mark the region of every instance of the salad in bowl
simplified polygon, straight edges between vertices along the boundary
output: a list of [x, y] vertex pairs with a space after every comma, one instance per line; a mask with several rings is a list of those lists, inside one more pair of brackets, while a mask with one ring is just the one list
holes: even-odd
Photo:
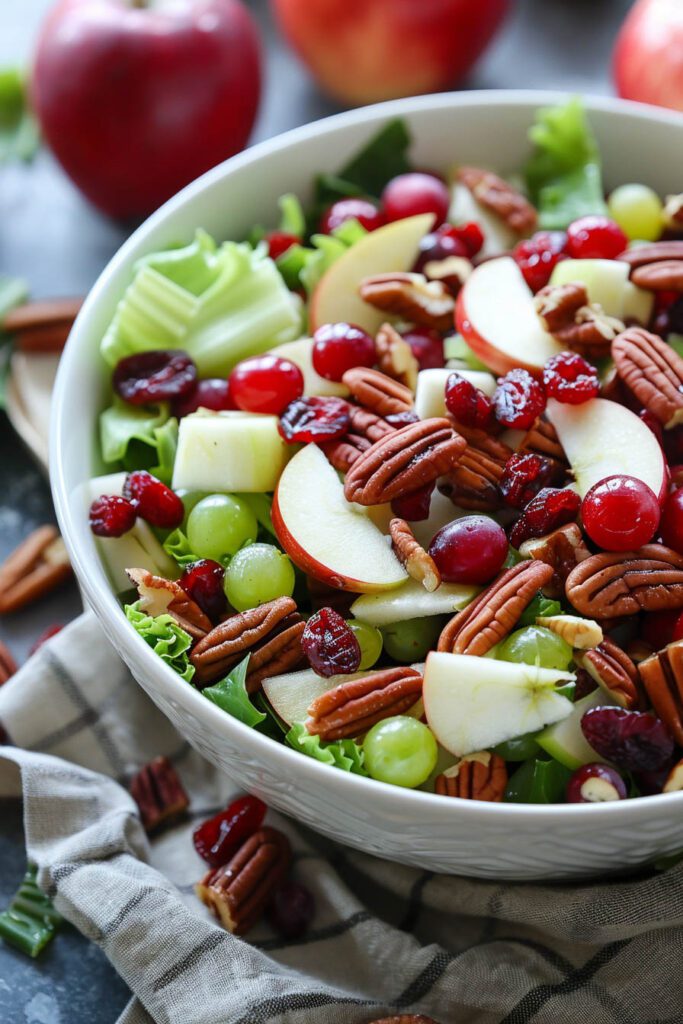
[[580, 102], [540, 110], [530, 132], [528, 160], [512, 175], [480, 166], [414, 167], [406, 123], [392, 118], [336, 172], [316, 175], [311, 203], [283, 194], [277, 228], [255, 225], [247, 237], [222, 242], [200, 227], [191, 242], [159, 249], [138, 259], [101, 342], [100, 357], [112, 389], [98, 427], [105, 472], [90, 481], [85, 511], [110, 581], [131, 626], [182, 680], [227, 715], [329, 768], [450, 798], [509, 803], [586, 803], [627, 800], [683, 787], [683, 195], [660, 196], [644, 182], [626, 182], [604, 196], [600, 153]]

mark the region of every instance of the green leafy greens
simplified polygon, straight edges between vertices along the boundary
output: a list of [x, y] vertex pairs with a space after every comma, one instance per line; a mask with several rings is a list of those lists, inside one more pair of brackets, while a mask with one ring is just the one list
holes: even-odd
[[411, 166], [407, 155], [411, 140], [406, 124], [402, 119], [394, 119], [382, 127], [347, 163], [337, 174], [321, 174], [316, 178], [315, 193], [317, 202], [320, 206], [329, 205], [337, 200], [351, 196], [365, 196], [378, 199], [387, 183], [393, 178], [410, 170]]
[[100, 440], [103, 459], [109, 464], [122, 464], [127, 471], [146, 468], [168, 485], [171, 480], [178, 436], [178, 420], [170, 416], [167, 403], [144, 406], [133, 406], [114, 395], [113, 404], [103, 411], [100, 417]]
[[526, 608], [519, 620], [518, 627], [527, 626], [536, 624], [536, 618], [540, 616], [546, 617], [558, 615], [562, 614], [563, 610], [561, 605], [558, 601], [549, 599], [538, 593], [532, 600]]
[[285, 742], [294, 749], [299, 751], [322, 762], [349, 772], [367, 776], [367, 772], [364, 766], [364, 754], [362, 748], [350, 738], [327, 743], [323, 743], [318, 735], [310, 735], [301, 721], [293, 725], [285, 737]]
[[505, 795], [505, 802], [546, 804], [562, 802], [567, 783], [573, 772], [555, 760], [545, 760], [538, 758], [524, 762], [510, 778]]
[[251, 702], [246, 687], [246, 679], [249, 660], [248, 654], [225, 678], [202, 690], [203, 696], [210, 700], [227, 713], [249, 727], [256, 727], [265, 721], [266, 715], [258, 710]]
[[187, 682], [191, 681], [195, 671], [194, 667], [189, 660], [189, 652], [192, 642], [191, 638], [169, 614], [153, 617], [140, 610], [140, 601], [124, 607], [125, 613], [130, 623], [156, 654]]
[[39, 146], [40, 136], [37, 122], [28, 105], [26, 82], [25, 74], [20, 69], [10, 67], [0, 69], [0, 164], [10, 160], [30, 161], [34, 156]]

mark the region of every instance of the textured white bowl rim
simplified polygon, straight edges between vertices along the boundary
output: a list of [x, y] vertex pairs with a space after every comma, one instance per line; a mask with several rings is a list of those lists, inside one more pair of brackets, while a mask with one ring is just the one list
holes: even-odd
[[[130, 626], [112, 590], [102, 591], [93, 585], [89, 564], [94, 558], [80, 547], [61, 454], [65, 443], [70, 381], [76, 378], [79, 341], [88, 335], [88, 322], [121, 263], [145, 236], [200, 192], [234, 170], [273, 156], [288, 146], [345, 127], [442, 108], [531, 105], [544, 106], [568, 100], [570, 93], [527, 90], [490, 90], [411, 97], [344, 112], [292, 130], [258, 144], [215, 167], [178, 193], [143, 223], [114, 255], [89, 293], [75, 323], [61, 360], [54, 392], [51, 419], [50, 480], [58, 521], [76, 574], [87, 600], [105, 621], [120, 648], [136, 648], [136, 658], [168, 699], [179, 699], [189, 704], [197, 718], [206, 720], [211, 730], [233, 735], [239, 744], [249, 743], [255, 758], [262, 757], [285, 775], [293, 762], [322, 788], [350, 787], [365, 806], [375, 797], [391, 800], [408, 821], [412, 810], [430, 800], [446, 821], [451, 814], [454, 826], [494, 819], [511, 827], [525, 819], [568, 822], [584, 820], [586, 814], [603, 815], [606, 828], [629, 822], [635, 827], [661, 815], [664, 798], [672, 813], [683, 808], [683, 793], [643, 797], [633, 800], [588, 804], [498, 804], [466, 800], [445, 800], [441, 796], [389, 785], [351, 773], [344, 773], [279, 743], [232, 718], [190, 686], [165, 664]], [[608, 97], [584, 96], [585, 108], [625, 117], [632, 125], [633, 119], [660, 121], [683, 133], [683, 114]]]

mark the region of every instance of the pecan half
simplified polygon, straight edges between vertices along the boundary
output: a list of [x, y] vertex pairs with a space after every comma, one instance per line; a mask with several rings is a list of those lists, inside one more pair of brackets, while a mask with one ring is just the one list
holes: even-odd
[[0, 567], [0, 614], [14, 612], [38, 599], [68, 579], [72, 572], [65, 546], [56, 527], [45, 525], [35, 530], [13, 551]]
[[617, 257], [621, 261], [627, 262], [633, 269], [652, 263], [663, 261], [683, 259], [683, 241], [669, 240], [637, 246], [626, 250]]
[[441, 584], [441, 575], [434, 561], [428, 553], [417, 541], [408, 523], [399, 518], [393, 518], [390, 523], [390, 532], [393, 548], [399, 560], [411, 577], [421, 583], [428, 592], [434, 592]]
[[553, 568], [555, 574], [543, 589], [545, 595], [552, 598], [564, 598], [565, 582], [570, 572], [582, 561], [590, 557], [590, 552], [584, 541], [582, 531], [576, 523], [570, 523], [557, 529], [544, 537], [530, 539], [522, 543], [519, 550], [523, 557], [535, 559], [544, 562]]
[[375, 345], [379, 370], [391, 378], [400, 382], [414, 393], [416, 387], [419, 364], [409, 344], [390, 323], [384, 323], [379, 329], [375, 338]]
[[440, 260], [430, 260], [422, 268], [424, 274], [429, 281], [441, 281], [455, 298], [474, 269], [472, 262], [468, 258], [457, 256], [450, 256]]
[[191, 654], [190, 659], [196, 670], [192, 683], [204, 686], [226, 674], [249, 653], [250, 656], [247, 675], [247, 691], [252, 694], [258, 690], [263, 679], [292, 669], [302, 661], [301, 638], [305, 625], [297, 611], [296, 604], [291, 598], [282, 597], [252, 609], [233, 615], [215, 627], [197, 643]]
[[356, 461], [347, 474], [344, 486], [346, 500], [368, 506], [383, 503], [412, 492], [432, 482], [452, 469], [466, 447], [466, 441], [454, 431], [447, 419], [433, 418], [411, 423], [379, 440]]
[[395, 272], [375, 275], [364, 279], [360, 284], [359, 292], [362, 299], [376, 308], [412, 323], [442, 331], [452, 329], [455, 306], [454, 298], [442, 281], [428, 281], [423, 274]]
[[440, 491], [448, 496], [455, 505], [463, 509], [471, 510], [492, 511], [500, 509], [503, 505], [503, 500], [499, 485], [508, 459], [497, 458], [469, 444], [455, 466], [439, 484]]
[[16, 347], [23, 352], [48, 353], [56, 353], [61, 352], [82, 304], [83, 298], [54, 298], [35, 301], [16, 307], [7, 314], [2, 325], [3, 331], [14, 335]]
[[331, 465], [341, 473], [345, 474], [364, 451], [370, 447], [371, 443], [367, 438], [354, 434], [348, 434], [339, 440], [326, 442], [319, 445], [323, 451]]
[[585, 285], [578, 283], [569, 283], [562, 285], [548, 285], [537, 294], [533, 302], [543, 327], [564, 346], [585, 355], [596, 357], [608, 354], [611, 341], [624, 329], [624, 324], [616, 318], [607, 316], [598, 304], [590, 303]]
[[662, 790], [663, 793], [676, 792], [683, 790], [683, 758], [673, 766], [668, 775]]
[[144, 569], [130, 568], [125, 570], [133, 585], [137, 588], [140, 599], [140, 610], [154, 617], [164, 614], [170, 614], [188, 634], [195, 639], [203, 637], [213, 628], [211, 620], [177, 582], [156, 576]]
[[575, 653], [575, 662], [589, 674], [620, 706], [630, 710], [635, 710], [643, 706], [638, 668], [627, 654], [607, 636], [595, 649]]
[[9, 649], [4, 642], [0, 641], [0, 686], [7, 682], [17, 671], [17, 665]]
[[505, 794], [508, 780], [508, 774], [505, 761], [497, 754], [487, 751], [467, 755], [435, 779], [435, 792], [439, 795], [492, 802], [501, 802]]
[[422, 675], [406, 665], [381, 670], [356, 679], [344, 682], [324, 693], [309, 706], [305, 727], [311, 735], [320, 735], [323, 740], [327, 741], [359, 736], [376, 723], [388, 717], [402, 714], [413, 706], [420, 698], [422, 689]]
[[672, 427], [683, 419], [683, 360], [673, 348], [656, 335], [641, 328], [633, 327], [620, 334], [612, 344], [612, 354], [620, 377], [641, 403], [650, 412], [666, 427]]
[[530, 234], [535, 230], [538, 218], [537, 210], [519, 191], [497, 175], [487, 170], [469, 166], [459, 167], [457, 176], [459, 181], [470, 190], [479, 203], [496, 214], [514, 231], [522, 235]]
[[275, 891], [283, 880], [291, 861], [291, 849], [287, 837], [278, 830], [266, 826], [253, 833], [242, 845], [227, 864], [208, 872], [195, 887], [196, 894], [227, 930], [236, 935], [243, 935], [258, 921]]
[[664, 291], [683, 292], [683, 259], [679, 260], [667, 260], [649, 264], [633, 269], [631, 276], [631, 282], [641, 288], [651, 291]]
[[603, 631], [600, 625], [593, 620], [570, 615], [557, 615], [553, 616], [536, 616], [536, 624], [550, 630], [563, 639], [573, 648], [579, 650], [589, 650], [598, 646], [603, 640]]
[[553, 569], [541, 561], [523, 561], [506, 570], [463, 610], [453, 617], [441, 633], [437, 650], [479, 656], [484, 655], [511, 632], [525, 609], [537, 593], [551, 578]]
[[371, 444], [393, 432], [396, 428], [379, 415], [365, 407], [349, 404], [350, 433], [366, 438]]
[[547, 420], [539, 417], [523, 438], [518, 450], [519, 454], [532, 453], [551, 459], [565, 473], [569, 464], [565, 453], [553, 424]]
[[663, 215], [665, 226], [673, 230], [679, 231], [683, 230], [683, 194], [668, 195], [665, 200]]
[[599, 619], [633, 615], [640, 611], [661, 611], [683, 607], [683, 557], [661, 544], [649, 544], [633, 552], [603, 552], [593, 555], [579, 563], [571, 572], [566, 582], [566, 596], [574, 607], [583, 615]]
[[346, 371], [342, 378], [342, 383], [348, 388], [351, 395], [361, 406], [380, 417], [402, 413], [411, 410], [413, 405], [413, 395], [409, 388], [377, 370], [359, 367]]
[[676, 641], [639, 664], [640, 678], [655, 711], [657, 715], [666, 725], [679, 746], [683, 746], [683, 641]]
[[141, 820], [146, 832], [151, 834], [170, 822], [178, 820], [185, 812], [189, 806], [189, 798], [175, 769], [170, 761], [165, 756], [159, 756], [140, 770], [131, 780], [129, 790], [139, 809]]

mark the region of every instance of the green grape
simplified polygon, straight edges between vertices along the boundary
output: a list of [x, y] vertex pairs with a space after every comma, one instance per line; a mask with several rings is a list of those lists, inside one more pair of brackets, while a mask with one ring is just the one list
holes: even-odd
[[662, 217], [663, 205], [657, 193], [646, 185], [634, 183], [620, 186], [611, 193], [608, 200], [608, 209], [610, 217], [618, 224], [631, 241], [638, 240], [650, 242], [658, 240], [662, 232], [663, 224]]
[[567, 642], [547, 628], [539, 626], [527, 626], [517, 630], [505, 639], [498, 647], [497, 656], [498, 660], [539, 666], [546, 669], [566, 670], [572, 659], [572, 649]]
[[196, 491], [192, 491], [185, 489], [179, 489], [176, 493], [182, 500], [185, 512], [184, 521], [186, 525], [190, 513], [200, 501], [209, 496], [209, 492]]
[[395, 716], [379, 722], [368, 731], [363, 744], [366, 768], [373, 779], [402, 787], [413, 788], [425, 782], [435, 767], [438, 752], [436, 740], [428, 727], [417, 719], [407, 716]]
[[494, 752], [507, 761], [526, 761], [539, 755], [541, 751], [533, 733], [529, 733], [522, 736], [501, 743], [492, 748]]
[[258, 528], [257, 519], [250, 507], [243, 501], [232, 495], [213, 494], [201, 499], [194, 507], [187, 519], [186, 533], [191, 548], [199, 557], [217, 560], [235, 554], [245, 543], [256, 539]]
[[438, 616], [430, 616], [401, 621], [382, 628], [385, 650], [394, 660], [404, 663], [410, 663], [422, 661], [430, 650], [435, 649], [442, 626], [442, 618]]
[[261, 543], [247, 545], [232, 558], [225, 574], [224, 587], [228, 602], [238, 611], [243, 611], [283, 596], [291, 597], [295, 584], [295, 573], [290, 559], [275, 546]]
[[361, 658], [359, 669], [364, 670], [373, 666], [382, 654], [383, 640], [381, 632], [376, 627], [352, 618], [347, 624], [357, 638], [361, 651]]

